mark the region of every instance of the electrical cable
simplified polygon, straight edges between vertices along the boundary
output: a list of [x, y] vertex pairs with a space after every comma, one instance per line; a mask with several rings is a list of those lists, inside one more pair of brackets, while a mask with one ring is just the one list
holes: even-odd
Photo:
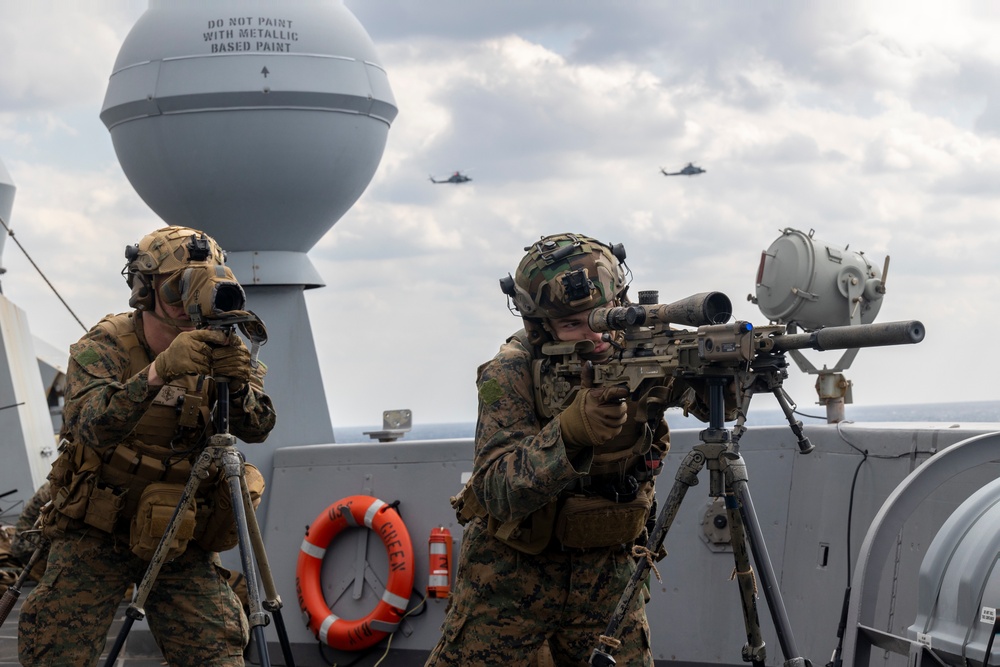
[[856, 492], [856, 484], [862, 466], [869, 458], [889, 460], [923, 454], [934, 455], [936, 451], [915, 450], [910, 452], [893, 455], [871, 455], [867, 449], [863, 450], [847, 439], [842, 430], [842, 424], [849, 424], [854, 422], [845, 421], [837, 423], [837, 433], [843, 442], [862, 455], [854, 472], [850, 489], [847, 522], [846, 550], [847, 556], [847, 579], [840, 622], [837, 633], [838, 643], [826, 667], [841, 667], [842, 663], [841, 657], [851, 591], [852, 575], [851, 552], [851, 537], [853, 521], [853, 509]]

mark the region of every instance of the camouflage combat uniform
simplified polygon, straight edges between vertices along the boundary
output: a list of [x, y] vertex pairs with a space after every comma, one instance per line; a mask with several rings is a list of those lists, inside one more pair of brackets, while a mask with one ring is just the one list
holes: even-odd
[[[47, 481], [42, 484], [25, 505], [15, 525], [15, 535], [11, 543], [11, 552], [23, 565], [27, 565], [36, 548], [43, 543], [41, 533], [34, 527], [44, 505], [50, 501], [51, 497], [49, 484]], [[37, 563], [32, 572], [31, 577], [37, 581], [45, 570], [45, 559], [43, 555]]]
[[[19, 656], [24, 665], [94, 665], [103, 649], [113, 616], [129, 584], [140, 582], [148, 563], [130, 552], [128, 511], [120, 516], [109, 533], [76, 520], [59, 524], [49, 520], [58, 513], [54, 510], [47, 515], [45, 533], [52, 541], [45, 575], [25, 601], [19, 617]], [[103, 472], [117, 446], [134, 438], [137, 427], [165, 388], [148, 387], [148, 364], [153, 358], [142, 335], [141, 312], [110, 316], [70, 348], [63, 436], [99, 454]], [[223, 575], [219, 556], [192, 540], [181, 555], [163, 564], [145, 606], [146, 618], [167, 662], [172, 665], [243, 666], [242, 654], [249, 638], [248, 624], [240, 604]], [[263, 370], [258, 370], [244, 391], [233, 393], [230, 400], [230, 432], [245, 442], [262, 442], [275, 424], [275, 413], [269, 398], [263, 391]], [[199, 418], [195, 442], [171, 461], [171, 465], [193, 461], [214, 429], [206, 411]], [[138, 340], [142, 349], [137, 361], [136, 346], [124, 342]], [[176, 434], [164, 434], [172, 449]], [[214, 398], [213, 388], [204, 390], [209, 399]]]
[[11, 545], [12, 553], [25, 565], [41, 542], [40, 533], [33, 530], [42, 508], [51, 499], [49, 482], [44, 482], [24, 506], [15, 526], [16, 534]]
[[[561, 506], [552, 499], [561, 499], [590, 478], [595, 456], [591, 447], [571, 460], [567, 456], [558, 416], [549, 420], [538, 415], [532, 379], [532, 352], [515, 337], [502, 346], [496, 358], [480, 367], [477, 381], [480, 396], [474, 468], [470, 486], [489, 517], [477, 516], [464, 526], [454, 587], [439, 641], [425, 665], [500, 665], [527, 664], [546, 640], [556, 665], [586, 665], [636, 566], [630, 543], [594, 548], [567, 548], [554, 536], [535, 555], [513, 548], [496, 537], [496, 523], [543, 516]], [[621, 626], [621, 647], [614, 649], [614, 658], [622, 665], [653, 665], [643, 595], [637, 595]], [[661, 421], [651, 441], [649, 460], [657, 464], [670, 445], [665, 422]], [[632, 439], [643, 426], [633, 420], [623, 430], [622, 438]], [[652, 479], [643, 482], [652, 497]], [[636, 408], [630, 405], [630, 420]]]

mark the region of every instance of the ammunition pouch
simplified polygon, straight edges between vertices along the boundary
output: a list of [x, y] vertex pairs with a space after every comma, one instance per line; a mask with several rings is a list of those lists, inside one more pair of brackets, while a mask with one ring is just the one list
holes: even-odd
[[125, 473], [146, 482], [162, 481], [177, 484], [185, 484], [189, 478], [193, 465], [189, 459], [182, 459], [172, 462], [170, 466], [165, 465], [162, 460], [122, 443], [117, 445], [110, 455], [107, 466], [120, 473]]
[[[233, 509], [230, 486], [223, 472], [219, 473], [209, 494], [199, 506], [196, 531], [194, 537], [197, 544], [208, 552], [224, 552], [238, 545], [238, 535], [235, 514]], [[258, 507], [265, 487], [265, 481], [259, 470], [250, 463], [243, 463], [244, 476], [254, 510]]]
[[53, 505], [61, 513], [70, 519], [81, 520], [85, 516], [91, 490], [93, 489], [96, 479], [96, 475], [91, 472], [76, 474], [70, 477], [67, 485], [60, 487], [53, 497]]
[[502, 522], [489, 515], [487, 522], [487, 530], [497, 539], [511, 547], [524, 553], [535, 555], [544, 551], [551, 541], [558, 511], [558, 501], [554, 500], [522, 519]]
[[486, 519], [487, 533], [516, 550], [533, 555], [540, 553], [546, 548], [551, 540], [559, 502], [553, 501], [523, 519], [502, 522], [489, 515], [468, 483], [457, 495], [450, 498], [451, 505], [456, 511], [458, 523], [463, 526], [476, 517]]
[[94, 483], [101, 461], [97, 452], [80, 444], [64, 439], [59, 444], [59, 455], [53, 464], [48, 476], [50, 482], [53, 507], [70, 519], [81, 520], [85, 514], [90, 490]]
[[522, 519], [503, 522], [489, 515], [468, 484], [455, 496], [450, 499], [460, 525], [465, 525], [475, 517], [485, 518], [488, 533], [513, 549], [536, 556], [549, 546], [554, 536], [562, 547], [584, 549], [609, 547], [631, 543], [643, 534], [653, 503], [653, 484], [645, 481], [630, 493], [617, 495], [618, 502], [602, 495], [586, 494], [573, 494], [554, 500]]
[[59, 445], [60, 455], [53, 464], [48, 476], [52, 496], [51, 511], [46, 512], [42, 530], [44, 535], [51, 538], [68, 529], [79, 529], [89, 525], [110, 533], [125, 504], [124, 494], [100, 480], [101, 458], [96, 451], [84, 445], [63, 439]]
[[[135, 443], [134, 448], [121, 442], [106, 456], [107, 461], [101, 468], [99, 475], [101, 483], [119, 490], [124, 500], [119, 516], [127, 520], [136, 515], [142, 494], [150, 483], [163, 483], [184, 486], [189, 479], [193, 465], [189, 459], [182, 459], [171, 462], [169, 466], [157, 457], [143, 451], [152, 452], [154, 449]], [[216, 471], [213, 465], [209, 472]]]
[[624, 502], [616, 502], [600, 495], [571, 495], [565, 498], [559, 512], [555, 527], [555, 536], [564, 548], [600, 548], [631, 543], [643, 533], [651, 509], [653, 488], [651, 484], [644, 484], [633, 498]]
[[[53, 464], [49, 477], [52, 490], [52, 511], [47, 511], [42, 532], [51, 539], [69, 530], [79, 530], [89, 526], [107, 533], [127, 532], [132, 552], [147, 561], [151, 558], [171, 518], [192, 471], [193, 463], [190, 459], [171, 460], [162, 456], [169, 450], [140, 443], [119, 444], [101, 456], [95, 449], [65, 440], [60, 445], [60, 455]], [[180, 519], [181, 524], [168, 551], [167, 560], [180, 556], [192, 538], [207, 551], [225, 551], [238, 545], [238, 536], [228, 483], [223, 472], [214, 464], [209, 467], [209, 480], [198, 485], [195, 498]], [[244, 474], [253, 507], [258, 507], [265, 486], [264, 478], [255, 466], [244, 462]]]
[[193, 498], [189, 498], [188, 506], [181, 511], [178, 505], [186, 485], [162, 482], [149, 483], [141, 494], [136, 514], [132, 519], [130, 531], [130, 549], [135, 555], [148, 562], [152, 557], [176, 511], [180, 512], [178, 519], [180, 523], [170, 543], [165, 557], [166, 561], [172, 560], [183, 553], [194, 534], [196, 525], [196, 515]]
[[113, 532], [116, 524], [125, 506], [127, 493], [96, 480], [90, 491], [89, 498], [83, 520], [86, 525], [92, 526], [108, 533]]

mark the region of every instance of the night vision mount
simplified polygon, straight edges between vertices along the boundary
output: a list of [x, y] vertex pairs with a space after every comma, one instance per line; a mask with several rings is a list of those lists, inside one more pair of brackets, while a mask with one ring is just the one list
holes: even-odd
[[[541, 260], [548, 265], [554, 264], [573, 254], [582, 246], [583, 242], [578, 240], [560, 247], [555, 241], [543, 239], [529, 246], [524, 247], [525, 252], [536, 249]], [[593, 288], [593, 283], [585, 269], [581, 268], [566, 273], [561, 279], [566, 297], [570, 302], [587, 299]], [[623, 271], [628, 272], [628, 268], [625, 262], [627, 256], [623, 243], [614, 244], [597, 242], [605, 247], [620, 264]], [[517, 289], [515, 279], [509, 274], [499, 279], [500, 289], [511, 300], [517, 295]]]

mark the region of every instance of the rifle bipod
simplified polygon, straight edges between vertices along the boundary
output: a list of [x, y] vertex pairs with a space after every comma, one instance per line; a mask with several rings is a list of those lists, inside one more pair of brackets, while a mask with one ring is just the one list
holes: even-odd
[[[230, 496], [236, 524], [239, 550], [249, 601], [248, 620], [261, 667], [271, 667], [264, 629], [270, 620], [265, 610], [274, 616], [276, 629], [285, 663], [289, 667], [295, 666], [281, 611], [282, 604], [274, 583], [244, 473], [242, 456], [235, 446], [236, 438], [229, 433], [228, 424], [229, 383], [221, 378], [216, 378], [218, 401], [216, 415], [216, 434], [210, 437], [207, 445], [197, 459], [176, 507], [137, 589], [134, 600], [127, 609], [124, 622], [105, 662], [105, 667], [113, 667], [134, 622], [144, 618], [145, 612], [143, 608], [175, 535], [180, 526], [183, 513], [193, 501], [200, 482], [209, 476], [210, 467], [214, 462], [223, 470], [230, 490]], [[262, 602], [258, 585], [257, 564], [267, 599]]]
[[[756, 601], [758, 588], [762, 588], [771, 614], [786, 667], [811, 667], [811, 662], [799, 655], [751, 498], [745, 463], [724, 424], [723, 386], [729, 379], [710, 377], [709, 382], [709, 427], [700, 433], [701, 442], [693, 447], [678, 468], [673, 486], [648, 538], [646, 548], [648, 554], [659, 553], [667, 533], [689, 488], [698, 483], [697, 474], [706, 466], [710, 471], [710, 494], [715, 497], [724, 496], [735, 562], [735, 574], [739, 585], [747, 641], [742, 650], [742, 658], [756, 667], [764, 667], [766, 658], [765, 644], [762, 638]], [[593, 650], [588, 663], [600, 667], [616, 665], [614, 658], [604, 649], [613, 644], [650, 565], [649, 558], [640, 558], [603, 635], [601, 644]], [[757, 567], [756, 575], [750, 564], [747, 549], [747, 541]]]

